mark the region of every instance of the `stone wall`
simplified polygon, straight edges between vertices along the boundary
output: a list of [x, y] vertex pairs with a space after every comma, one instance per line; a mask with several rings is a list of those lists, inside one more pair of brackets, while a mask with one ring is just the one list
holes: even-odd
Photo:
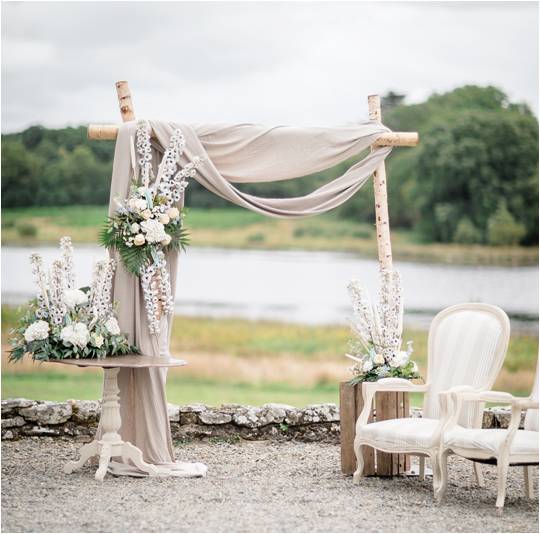
[[[242, 406], [234, 404], [224, 405], [218, 408], [209, 407], [201, 404], [181, 406], [169, 404], [169, 415], [173, 440], [185, 440], [211, 438], [256, 440], [263, 439], [317, 441], [339, 441], [339, 408], [334, 404], [321, 404], [298, 408], [282, 404], [266, 404], [261, 407]], [[85, 441], [94, 435], [100, 415], [101, 403], [97, 401], [74, 401], [63, 402], [37, 401], [20, 398], [14, 398], [1, 401], [2, 425], [2, 439], [16, 439], [32, 436], [70, 437]], [[494, 428], [507, 427], [509, 420], [509, 410], [494, 408], [485, 411], [483, 427]], [[421, 417], [421, 410], [413, 409], [411, 415], [415, 417]]]

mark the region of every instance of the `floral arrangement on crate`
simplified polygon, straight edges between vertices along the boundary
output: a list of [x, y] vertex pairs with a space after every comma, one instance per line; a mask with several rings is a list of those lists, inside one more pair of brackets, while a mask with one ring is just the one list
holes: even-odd
[[353, 315], [350, 326], [355, 337], [349, 341], [349, 353], [345, 355], [356, 363], [349, 369], [354, 375], [351, 384], [367, 381], [376, 381], [381, 378], [388, 377], [396, 377], [408, 379], [420, 378], [417, 364], [410, 359], [413, 352], [412, 341], [407, 342], [407, 350], [401, 350], [403, 310], [401, 284], [399, 272], [382, 270], [380, 274], [380, 286], [379, 303], [373, 304], [367, 291], [358, 281], [354, 280], [349, 283], [348, 288], [353, 308]]
[[117, 210], [108, 220], [99, 237], [99, 243], [109, 249], [116, 250], [124, 266], [128, 272], [140, 277], [148, 319], [150, 333], [160, 333], [160, 319], [162, 312], [168, 315], [173, 313], [174, 305], [165, 256], [168, 252], [184, 250], [189, 242], [187, 232], [183, 226], [184, 212], [174, 205], [180, 201], [188, 184], [187, 178], [195, 176], [197, 169], [203, 164], [203, 159], [197, 156], [178, 171], [177, 163], [183, 152], [185, 141], [180, 128], [174, 131], [155, 177], [152, 166], [152, 150], [150, 140], [151, 127], [147, 121], [140, 121], [137, 126], [136, 141], [141, 186], [136, 179], [132, 182], [128, 199], [115, 199]]
[[73, 249], [70, 237], [63, 237], [60, 241], [61, 259], [54, 261], [47, 277], [41, 256], [33, 253], [30, 258], [35, 282], [37, 286], [37, 297], [29, 302], [18, 326], [11, 331], [11, 342], [10, 360], [16, 361], [28, 356], [41, 361], [74, 358], [100, 358], [138, 352], [137, 348], [130, 345], [127, 339], [121, 332], [111, 301], [111, 288], [115, 264], [114, 260], [100, 261], [95, 264], [91, 286], [79, 289], [75, 288], [75, 279], [73, 263]]

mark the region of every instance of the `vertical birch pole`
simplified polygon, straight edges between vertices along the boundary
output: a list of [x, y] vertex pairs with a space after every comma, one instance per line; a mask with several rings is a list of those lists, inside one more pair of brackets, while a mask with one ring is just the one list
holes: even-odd
[[135, 115], [130, 91], [129, 86], [127, 81], [118, 81], [115, 85], [117, 90], [118, 100], [122, 121], [125, 122], [135, 120]]
[[[379, 264], [381, 270], [392, 270], [392, 254], [391, 245], [387, 193], [385, 164], [384, 161], [377, 167], [373, 175], [377, 240]], [[369, 95], [368, 100], [369, 118], [378, 122], [382, 122], [381, 104], [379, 95]], [[370, 148], [372, 152], [377, 149], [374, 145]]]

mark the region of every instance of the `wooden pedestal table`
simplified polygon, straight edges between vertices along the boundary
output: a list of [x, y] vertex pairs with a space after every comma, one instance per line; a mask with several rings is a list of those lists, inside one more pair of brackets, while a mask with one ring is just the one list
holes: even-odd
[[104, 371], [104, 380], [102, 410], [100, 421], [102, 425], [102, 437], [82, 446], [79, 451], [80, 459], [76, 461], [70, 461], [64, 467], [64, 472], [68, 474], [81, 467], [92, 457], [99, 456], [99, 466], [95, 474], [96, 479], [102, 481], [107, 473], [108, 467], [113, 457], [121, 457], [124, 462], [131, 461], [137, 468], [151, 476], [167, 476], [164, 472], [155, 466], [144, 461], [142, 451], [131, 443], [123, 441], [118, 432], [121, 426], [120, 404], [119, 403], [117, 378], [120, 368], [178, 367], [186, 365], [185, 361], [177, 359], [130, 354], [123, 356], [109, 357], [102, 359], [76, 359], [50, 360], [50, 362], [89, 368], [101, 367]]

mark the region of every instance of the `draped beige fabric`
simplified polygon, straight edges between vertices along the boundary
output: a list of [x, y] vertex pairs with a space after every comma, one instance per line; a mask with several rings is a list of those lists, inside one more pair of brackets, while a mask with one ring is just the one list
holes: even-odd
[[[300, 177], [329, 168], [367, 149], [388, 128], [371, 121], [356, 125], [337, 128], [296, 128], [281, 126], [270, 128], [252, 124], [191, 126], [159, 121], [149, 121], [157, 139], [154, 145], [154, 157], [155, 173], [160, 155], [176, 128], [181, 129], [187, 143], [179, 164], [184, 165], [197, 156], [205, 158], [205, 162], [195, 178], [210, 191], [238, 205], [269, 216], [292, 218], [318, 214], [339, 206], [358, 191], [377, 167], [390, 152], [391, 148], [379, 148], [351, 167], [346, 173], [308, 195], [296, 198], [282, 199], [261, 198], [241, 192], [232, 183], [277, 181]], [[174, 462], [165, 391], [166, 369], [121, 369], [118, 376], [122, 423], [120, 431], [123, 439], [132, 443], [141, 449], [146, 462], [174, 469], [186, 476], [199, 476], [204, 473], [200, 464], [183, 464]], [[145, 355], [167, 355], [172, 321], [164, 317], [160, 336], [149, 334], [143, 296], [138, 278], [127, 273], [119, 263], [114, 279], [113, 298], [119, 305], [118, 317], [121, 328]], [[128, 122], [121, 125], [117, 139], [114, 159], [109, 214], [116, 210], [115, 197], [124, 198], [128, 196], [130, 182], [137, 173], [133, 145], [136, 133], [136, 122]], [[176, 287], [177, 254], [169, 254], [167, 258], [173, 295]], [[139, 474], [134, 467], [116, 465], [118, 474]]]

